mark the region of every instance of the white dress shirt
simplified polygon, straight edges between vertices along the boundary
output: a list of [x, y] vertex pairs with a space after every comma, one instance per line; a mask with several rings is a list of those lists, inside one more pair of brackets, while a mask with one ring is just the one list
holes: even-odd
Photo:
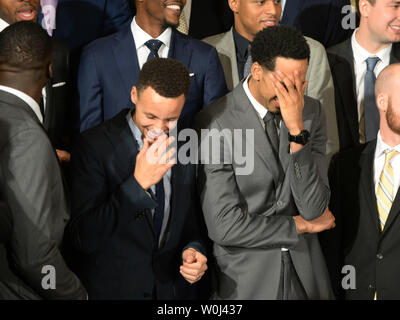
[[370, 57], [378, 57], [381, 59], [377, 63], [375, 67], [374, 72], [376, 78], [384, 68], [389, 65], [390, 61], [390, 55], [392, 47], [392, 44], [375, 54], [371, 54], [366, 50], [357, 42], [356, 37], [356, 33], [358, 29], [353, 32], [351, 43], [353, 52], [354, 62], [354, 66], [356, 85], [357, 104], [358, 112], [358, 121], [360, 122], [363, 110], [364, 110], [364, 83], [367, 67], [366, 60]]
[[10, 25], [4, 20], [0, 18], [0, 32], [2, 31]]
[[[131, 29], [134, 40], [136, 47], [137, 55], [139, 64], [139, 68], [142, 69], [142, 67], [147, 60], [150, 51], [145, 44], [148, 40], [155, 39], [152, 37], [137, 25], [135, 16], [131, 24]], [[170, 47], [171, 36], [172, 32], [171, 28], [167, 28], [160, 36], [155, 38], [163, 43], [158, 51], [159, 57], [166, 58], [167, 59]]]
[[7, 92], [16, 96], [25, 102], [34, 112], [41, 123], [43, 123], [43, 118], [40, 109], [39, 104], [31, 97], [23, 92], [13, 88], [5, 86], [0, 85], [0, 90]]
[[[380, 177], [384, 167], [385, 159], [385, 150], [395, 150], [400, 153], [400, 145], [393, 147], [388, 146], [382, 139], [379, 131], [378, 133], [377, 142], [374, 159], [374, 179], [375, 193], [377, 193], [378, 185]], [[394, 177], [394, 185], [393, 190], [394, 196], [396, 195], [400, 184], [400, 154], [397, 154], [391, 160], [391, 165], [393, 169]]]
[[281, 0], [281, 5], [282, 9], [281, 14], [281, 20], [284, 13], [284, 10], [286, 2], [286, 0]]

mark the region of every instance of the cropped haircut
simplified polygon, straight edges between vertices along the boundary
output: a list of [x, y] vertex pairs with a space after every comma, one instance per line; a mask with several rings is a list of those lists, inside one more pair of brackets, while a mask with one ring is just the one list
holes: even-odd
[[26, 21], [22, 21], [13, 24], [4, 29], [0, 34], [0, 64], [24, 70], [40, 69], [51, 62], [52, 52], [52, 40], [44, 29], [37, 23]]
[[305, 39], [299, 31], [291, 27], [285, 26], [272, 26], [274, 27], [269, 27], [257, 33], [251, 45], [251, 55], [254, 62], [258, 62], [263, 67], [271, 71], [275, 71], [276, 59], [279, 57], [297, 60], [310, 59], [310, 49]]
[[155, 58], [145, 63], [139, 75], [137, 86], [138, 95], [144, 90], [149, 87], [155, 90], [160, 95], [167, 98], [175, 98], [181, 96], [183, 93], [186, 98], [189, 91], [190, 83], [190, 78], [188, 69], [180, 62], [176, 60], [168, 58]]

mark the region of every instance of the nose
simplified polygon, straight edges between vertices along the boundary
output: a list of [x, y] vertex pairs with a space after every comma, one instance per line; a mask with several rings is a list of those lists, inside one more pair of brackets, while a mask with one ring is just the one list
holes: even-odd
[[279, 18], [281, 10], [281, 5], [280, 3], [276, 3], [275, 0], [269, 0], [265, 2], [264, 10], [265, 8], [265, 14], [272, 15]]

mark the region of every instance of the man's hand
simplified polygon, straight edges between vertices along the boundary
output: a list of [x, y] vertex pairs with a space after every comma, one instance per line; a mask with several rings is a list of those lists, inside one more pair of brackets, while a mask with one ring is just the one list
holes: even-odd
[[307, 82], [302, 82], [299, 72], [295, 71], [292, 75], [286, 75], [278, 70], [270, 74], [272, 84], [279, 102], [280, 110], [284, 123], [292, 135], [296, 135], [300, 134], [301, 130], [304, 130], [304, 126], [302, 118], [302, 114], [304, 106], [304, 94]]
[[187, 281], [192, 284], [200, 280], [205, 273], [207, 269], [207, 259], [204, 255], [192, 248], [188, 248], [183, 252], [182, 257], [183, 264], [180, 267], [180, 272], [185, 279]]
[[299, 215], [294, 217], [298, 234], [307, 233], [319, 233], [323, 231], [331, 229], [335, 227], [335, 218], [327, 207], [322, 215], [314, 220], [308, 221]]
[[65, 163], [69, 163], [70, 161], [71, 156], [69, 152], [62, 150], [60, 150], [56, 149], [56, 152], [59, 160], [62, 164]]
[[176, 152], [176, 148], [171, 148], [170, 150], [166, 151], [169, 145], [174, 142], [174, 137], [169, 137], [164, 134], [158, 138], [155, 142], [150, 145], [150, 140], [144, 138], [143, 142], [144, 142], [143, 146], [136, 158], [136, 163], [134, 176], [143, 189], [147, 190], [153, 185], [159, 182], [166, 173], [176, 162], [174, 156]]

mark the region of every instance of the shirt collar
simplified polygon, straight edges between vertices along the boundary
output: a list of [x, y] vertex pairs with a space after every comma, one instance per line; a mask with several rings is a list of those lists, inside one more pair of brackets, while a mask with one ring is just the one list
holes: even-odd
[[399, 152], [400, 154], [400, 144], [394, 147], [391, 147], [384, 142], [381, 137], [380, 131], [379, 130], [377, 138], [377, 142], [375, 152], [375, 159], [378, 158], [384, 154], [386, 150], [395, 150]]
[[10, 25], [4, 20], [0, 18], [0, 32], [2, 31]]
[[249, 79], [251, 75], [249, 75], [243, 83], [243, 88], [246, 94], [257, 113], [260, 117], [262, 120], [265, 117], [268, 111], [268, 109], [261, 105], [254, 97], [250, 91], [248, 84]]
[[[137, 51], [140, 48], [145, 45], [145, 44], [148, 40], [155, 39], [152, 37], [141, 28], [140, 27], [136, 22], [136, 17], [134, 17], [132, 22], [131, 24], [131, 28], [135, 43]], [[156, 39], [161, 41], [168, 48], [170, 48], [170, 44], [172, 32], [172, 30], [169, 26], [159, 37], [155, 38]]]
[[126, 116], [126, 119], [133, 135], [138, 145], [138, 150], [140, 150], [141, 149], [143, 145], [142, 134], [140, 130], [136, 125], [133, 120], [132, 115], [132, 110], [129, 110], [129, 111]]
[[385, 65], [390, 63], [390, 55], [392, 47], [392, 44], [381, 50], [377, 53], [375, 54], [371, 54], [358, 43], [356, 37], [357, 28], [353, 33], [351, 40], [352, 47], [353, 51], [354, 60], [357, 65], [359, 65], [366, 61], [367, 58], [374, 56], [379, 57], [379, 58]]
[[236, 50], [238, 54], [242, 57], [247, 58], [248, 53], [247, 52], [249, 44], [250, 46], [250, 41], [242, 36], [236, 31], [234, 27], [233, 28], [233, 34]]
[[33, 110], [40, 122], [41, 123], [43, 123], [43, 117], [40, 110], [39, 104], [31, 97], [23, 92], [13, 88], [5, 86], [0, 85], [0, 90], [5, 91], [16, 96], [25, 102]]

